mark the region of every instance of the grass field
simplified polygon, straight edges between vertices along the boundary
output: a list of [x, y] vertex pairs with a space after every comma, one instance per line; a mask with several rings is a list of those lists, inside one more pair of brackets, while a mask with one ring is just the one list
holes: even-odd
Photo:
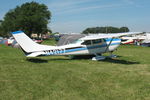
[[[90, 59], [77, 59], [71, 60], [67, 57], [63, 56], [53, 56], [37, 58], [26, 58], [23, 54], [19, 49], [8, 47], [0, 44], [0, 100], [150, 100], [150, 48], [146, 47], [130, 46], [129, 45], [125, 46], [120, 46], [118, 50], [113, 53], [118, 54], [118, 58], [113, 59], [109, 59], [102, 61], [93, 61]], [[43, 42], [47, 44], [49, 42]]]

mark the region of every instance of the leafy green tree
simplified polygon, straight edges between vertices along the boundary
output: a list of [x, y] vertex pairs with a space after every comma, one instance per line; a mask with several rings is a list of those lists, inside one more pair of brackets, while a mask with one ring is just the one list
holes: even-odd
[[4, 31], [7, 33], [18, 30], [22, 30], [23, 31], [29, 36], [33, 33], [41, 34], [42, 33], [47, 32], [48, 29], [47, 24], [48, 24], [50, 19], [51, 19], [51, 12], [49, 11], [47, 6], [43, 4], [40, 4], [36, 2], [29, 2], [25, 3], [20, 6], [18, 6], [14, 9], [13, 9], [6, 13], [5, 18], [4, 16], [4, 20], [1, 25], [3, 28], [4, 26]]
[[121, 27], [120, 30], [120, 32], [129, 32], [129, 29], [126, 27]]
[[3, 20], [0, 20], [0, 36], [6, 36], [6, 33], [5, 35], [3, 29], [2, 24]]
[[129, 32], [129, 29], [126, 27], [116, 28], [118, 27], [107, 26], [109, 27], [94, 27], [85, 29], [82, 33], [84, 34], [93, 33], [93, 34], [100, 33], [114, 33], [125, 32]]

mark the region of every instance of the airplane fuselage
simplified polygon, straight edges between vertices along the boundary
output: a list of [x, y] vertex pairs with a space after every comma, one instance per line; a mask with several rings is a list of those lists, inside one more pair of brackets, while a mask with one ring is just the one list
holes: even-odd
[[[55, 48], [51, 49], [49, 49], [45, 50], [32, 53], [27, 55], [27, 57], [33, 57], [38, 55], [39, 56], [43, 56], [58, 55], [88, 55], [99, 54], [107, 52], [113, 51], [120, 45], [121, 41], [120, 39], [114, 39], [108, 38], [110, 39], [102, 39], [95, 41], [96, 40], [83, 41], [82, 43], [72, 44], [70, 44], [62, 46], [55, 46]], [[94, 41], [96, 42], [94, 44]]]
[[[141, 32], [129, 32], [125, 33], [109, 34], [104, 34], [90, 35], [80, 38], [77, 40], [73, 42], [66, 45], [58, 46], [51, 46], [39, 44], [36, 43], [32, 40], [22, 31], [15, 31], [17, 32], [12, 32], [13, 37], [14, 37], [20, 46], [23, 52], [25, 53], [26, 57], [33, 57], [42, 56], [59, 55], [94, 55], [96, 56], [91, 59], [94, 60], [101, 60], [107, 58], [100, 55], [100, 54], [108, 52], [112, 52], [112, 51], [116, 50], [116, 48], [120, 45], [121, 41], [121, 39], [119, 39], [119, 37], [128, 35], [137, 34], [141, 34]], [[115, 56], [111, 54], [110, 56], [111, 58]]]

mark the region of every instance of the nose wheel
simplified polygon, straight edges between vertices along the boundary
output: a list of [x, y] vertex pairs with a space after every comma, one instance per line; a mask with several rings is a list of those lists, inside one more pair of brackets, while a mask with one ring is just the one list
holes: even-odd
[[107, 57], [110, 58], [116, 58], [118, 56], [113, 54], [112, 55], [113, 51], [111, 51], [109, 56]]

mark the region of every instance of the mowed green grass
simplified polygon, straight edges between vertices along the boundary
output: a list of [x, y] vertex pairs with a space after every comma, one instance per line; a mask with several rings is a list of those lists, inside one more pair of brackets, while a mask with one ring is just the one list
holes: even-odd
[[[113, 59], [109, 59], [102, 61], [93, 61], [90, 59], [77, 59], [71, 60], [67, 57], [63, 56], [53, 56], [33, 58], [26, 58], [20, 49], [13, 48], [2, 45], [0, 45], [0, 100], [150, 100], [150, 48], [146, 47], [132, 46], [127, 45], [118, 47], [120, 48], [113, 53], [118, 55], [118, 58]], [[50, 42], [43, 42], [47, 44]]]

